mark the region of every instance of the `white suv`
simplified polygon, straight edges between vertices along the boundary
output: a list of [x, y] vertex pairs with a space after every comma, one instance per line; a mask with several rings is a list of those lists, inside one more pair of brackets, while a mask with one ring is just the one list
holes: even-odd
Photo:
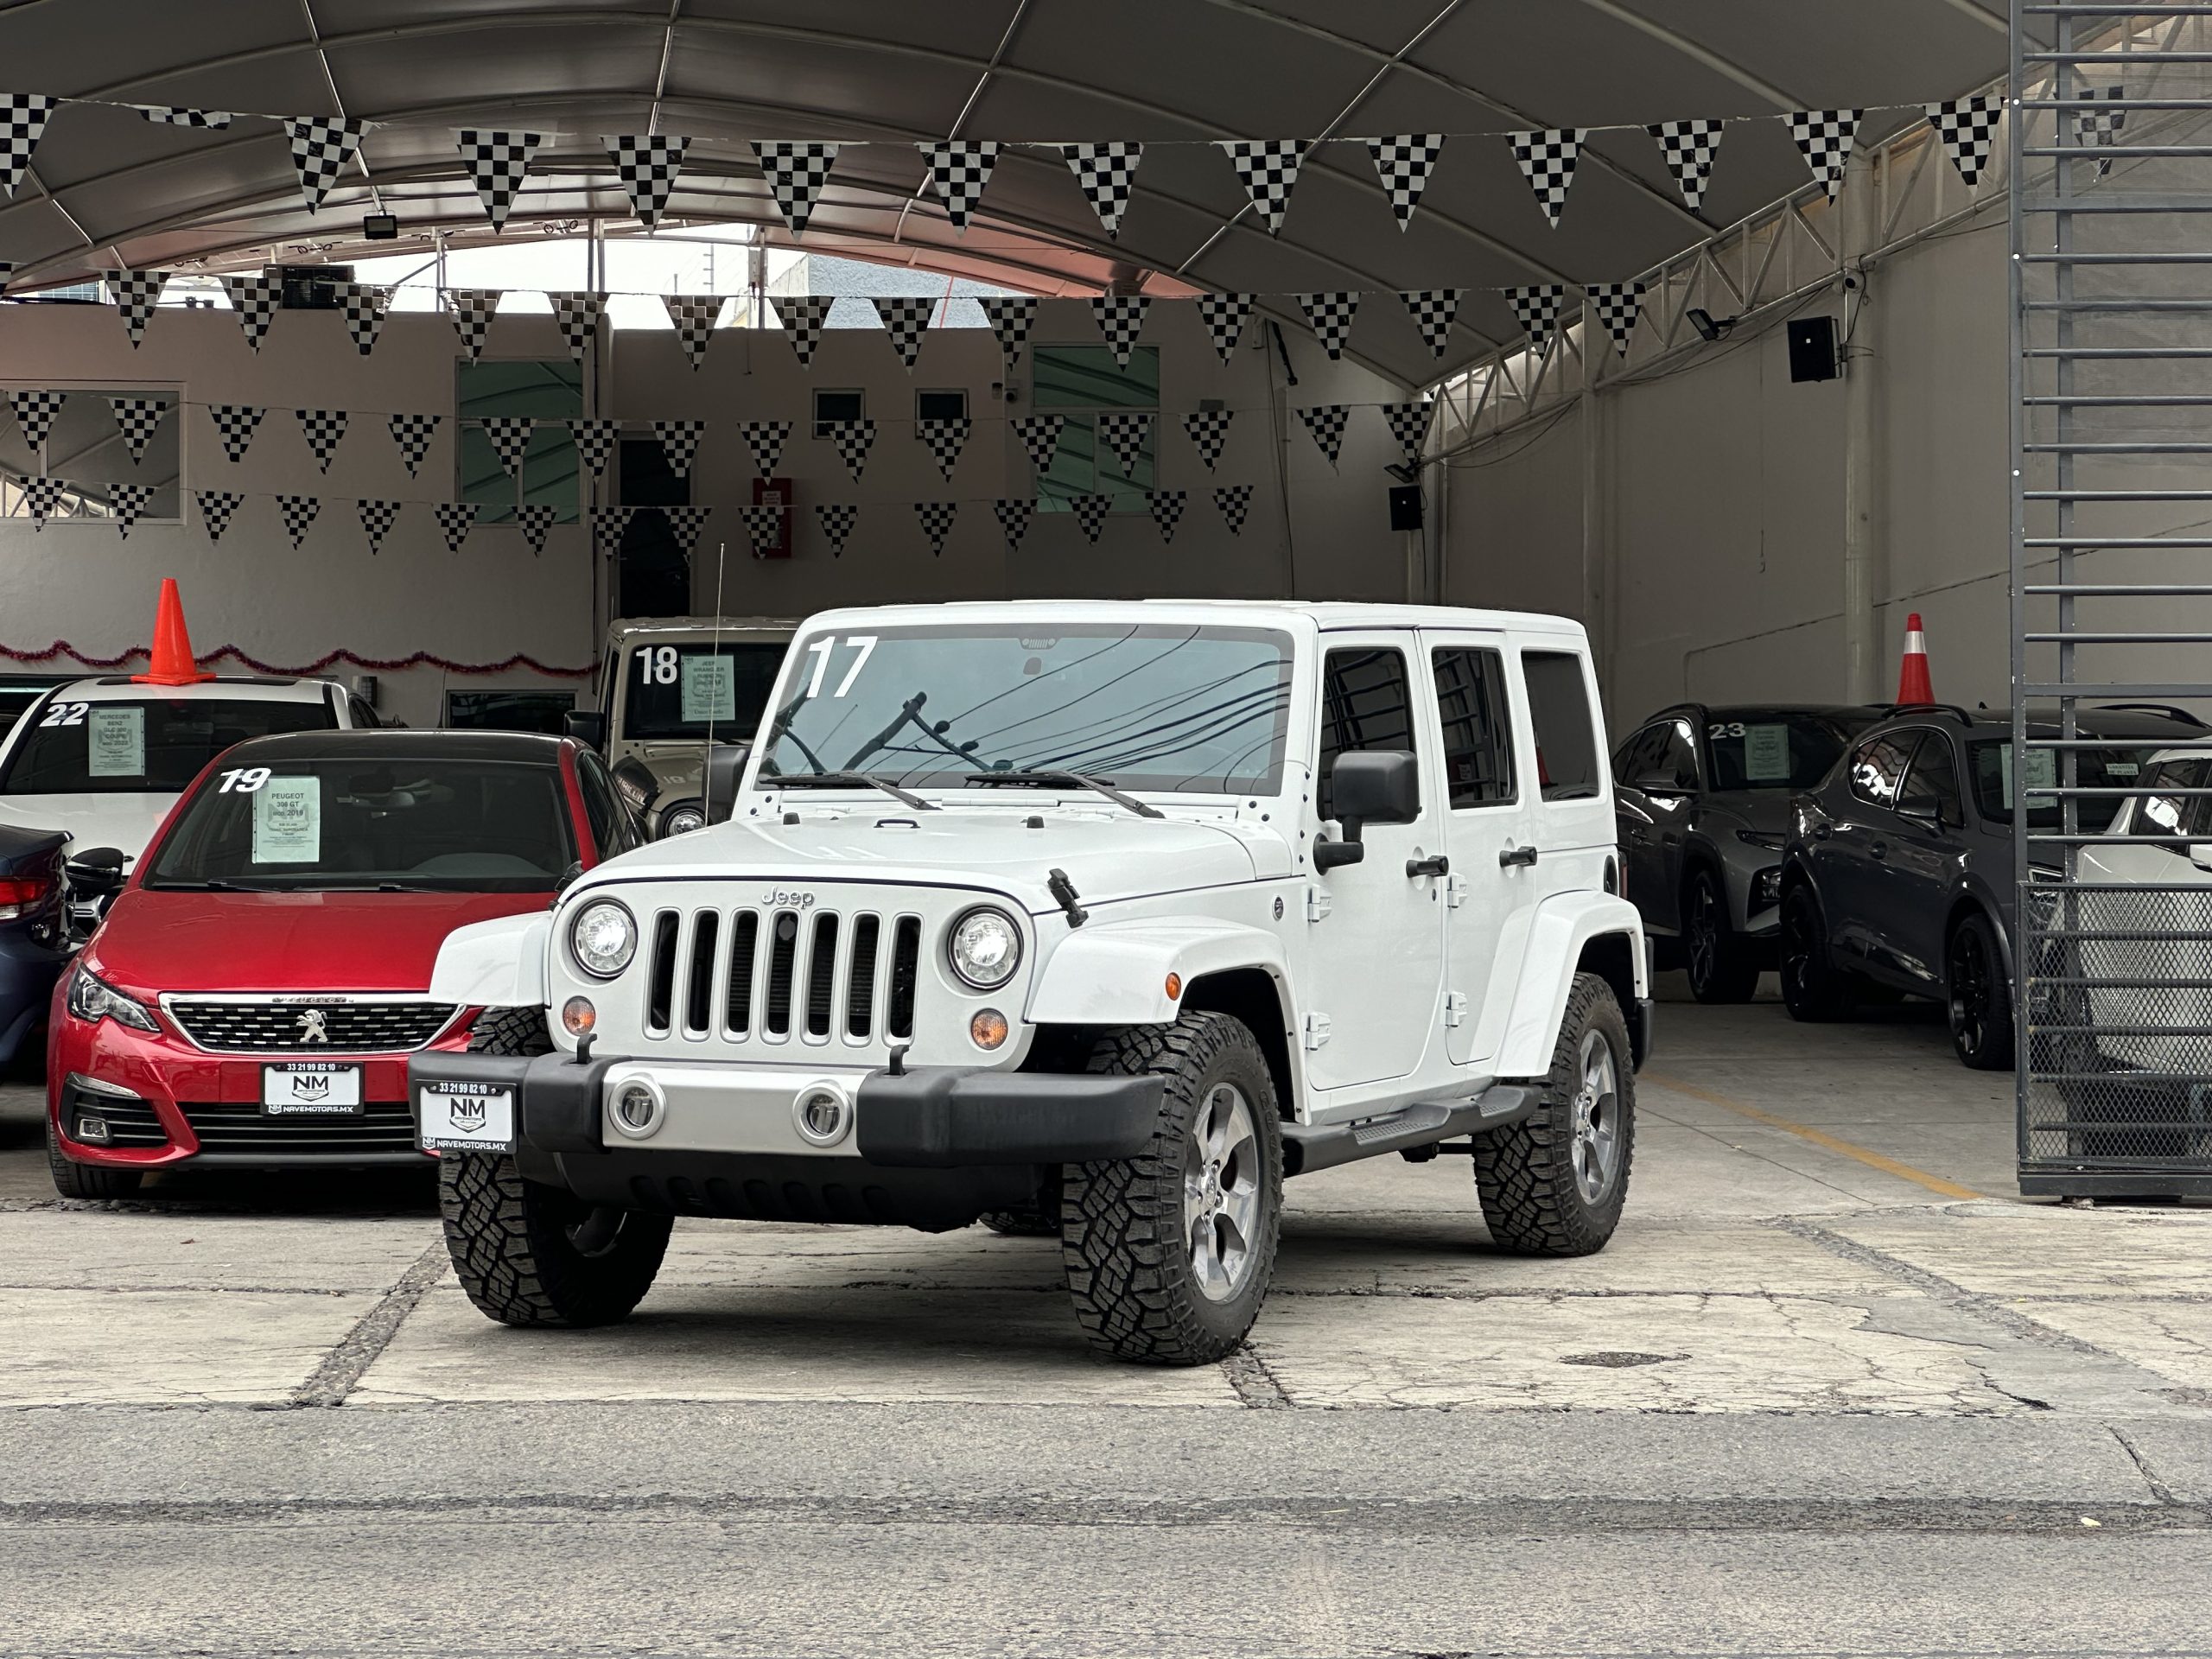
[[1649, 1043], [1645, 938], [1621, 885], [1598, 702], [1583, 629], [1560, 619], [1489, 612], [1336, 605], [1063, 601], [829, 612], [800, 629], [741, 776], [725, 764], [729, 821], [598, 866], [545, 913], [460, 929], [440, 952], [432, 995], [484, 1008], [473, 1053], [416, 1056], [410, 1065], [423, 1144], [441, 1153], [445, 1226], [462, 1285], [487, 1316], [512, 1324], [606, 1322], [626, 1315], [651, 1286], [676, 1213], [1057, 1234], [1079, 1319], [1095, 1345], [1131, 1360], [1198, 1364], [1231, 1352], [1257, 1314], [1275, 1257], [1282, 1179], [1371, 1156], [1469, 1154], [1492, 1238], [1513, 1252], [1573, 1255], [1602, 1248], [1620, 1216], [1633, 1152], [1633, 1075]]

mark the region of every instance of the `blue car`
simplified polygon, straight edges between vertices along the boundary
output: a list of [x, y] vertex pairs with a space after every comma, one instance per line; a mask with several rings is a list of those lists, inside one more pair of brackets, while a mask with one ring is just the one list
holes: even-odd
[[67, 958], [62, 904], [63, 831], [20, 829], [0, 824], [0, 1075], [7, 1072], [44, 1019], [55, 982]]

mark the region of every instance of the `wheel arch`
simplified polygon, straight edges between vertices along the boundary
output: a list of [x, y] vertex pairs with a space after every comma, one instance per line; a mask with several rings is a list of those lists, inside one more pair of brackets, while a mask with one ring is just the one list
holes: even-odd
[[1278, 1114], [1287, 1120], [1296, 1118], [1301, 1084], [1298, 1064], [1299, 1049], [1292, 1041], [1293, 1019], [1284, 986], [1277, 977], [1260, 967], [1253, 966], [1209, 973], [1186, 984], [1181, 1003], [1184, 1012], [1217, 1012], [1236, 1019], [1251, 1031], [1265, 1056], [1276, 1090]]
[[1969, 886], [1961, 887], [1955, 893], [1945, 919], [1942, 936], [1944, 944], [1944, 984], [1948, 989], [1948, 957], [1951, 942], [1961, 924], [1968, 916], [1978, 916], [1987, 924], [1993, 937], [2001, 969], [2009, 983], [2016, 977], [2013, 945], [2001, 916], [1987, 895]]
[[1608, 982], [1633, 1027], [1637, 1003], [1649, 995], [1645, 938], [1639, 912], [1628, 900], [1592, 890], [1553, 895], [1538, 906], [1496, 1069], [1497, 1076], [1506, 1078], [1541, 1077], [1548, 1073], [1559, 1029], [1577, 973], [1593, 972]]

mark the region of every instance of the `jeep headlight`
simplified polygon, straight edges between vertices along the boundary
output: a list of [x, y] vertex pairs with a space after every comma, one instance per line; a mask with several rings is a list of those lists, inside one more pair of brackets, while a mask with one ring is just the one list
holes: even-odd
[[1020, 931], [1012, 917], [995, 906], [978, 906], [959, 916], [948, 938], [948, 958], [953, 971], [961, 981], [978, 991], [990, 991], [1003, 986], [1013, 977], [1021, 962], [1022, 946]]
[[621, 974], [634, 957], [638, 938], [636, 924], [626, 907], [614, 900], [601, 899], [581, 907], [570, 924], [569, 937], [572, 957], [583, 971], [599, 979], [612, 979]]

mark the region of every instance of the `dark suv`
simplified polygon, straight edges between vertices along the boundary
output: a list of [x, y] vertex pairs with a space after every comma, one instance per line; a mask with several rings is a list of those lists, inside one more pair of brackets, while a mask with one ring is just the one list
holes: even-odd
[[1618, 836], [1628, 874], [1627, 887], [1665, 962], [1686, 968], [1693, 993], [1703, 1003], [1740, 1002], [1751, 998], [1762, 969], [1776, 966], [1780, 870], [1791, 820], [1791, 793], [1812, 787], [1841, 755], [1852, 737], [1888, 712], [1879, 708], [1802, 705], [1713, 706], [1685, 702], [1651, 715], [1618, 747], [1613, 760]]
[[[1932, 706], [1903, 710], [1865, 732], [1827, 779], [1799, 798], [1782, 877], [1781, 973], [1783, 997], [1794, 1018], [1815, 1022], [1848, 1018], [1868, 995], [1908, 994], [1945, 1002], [1957, 1056], [1972, 1069], [2004, 1070], [2013, 1064], [2012, 973], [2015, 906], [2012, 882], [2012, 818], [2015, 777], [2009, 711]], [[2153, 751], [2202, 736], [2204, 728], [2181, 711], [2117, 707], [2082, 711], [2079, 732], [2111, 747], [2077, 751], [2082, 786], [2126, 788]], [[2056, 750], [2031, 749], [2026, 788], [2056, 784]], [[2034, 826], [2057, 828], [2059, 808], [2051, 802], [2029, 805]], [[2056, 738], [2056, 721], [2033, 716], [2031, 736]], [[2094, 801], [2081, 802], [2081, 830], [2094, 834], [2106, 824], [2090, 821]]]

